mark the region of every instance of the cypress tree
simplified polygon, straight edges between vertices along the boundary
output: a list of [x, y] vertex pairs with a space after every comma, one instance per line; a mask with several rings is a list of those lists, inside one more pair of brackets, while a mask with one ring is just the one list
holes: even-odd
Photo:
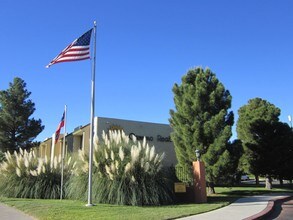
[[195, 151], [197, 148], [201, 153], [201, 158], [204, 162], [206, 166], [206, 178], [210, 193], [214, 193], [214, 183], [217, 183], [226, 174], [226, 169], [231, 158], [229, 151], [227, 150], [228, 142], [232, 134], [231, 128], [234, 120], [234, 116], [232, 111], [228, 111], [231, 106], [231, 96], [228, 90], [226, 90], [223, 84], [217, 79], [215, 74], [209, 69], [196, 68], [190, 70], [183, 76], [181, 85], [175, 84], [173, 88], [175, 108], [177, 110], [170, 110], [170, 123], [173, 128], [173, 132], [171, 135], [172, 141], [174, 142], [176, 155], [178, 162], [177, 167], [183, 167], [186, 175], [190, 175], [191, 163], [196, 160]]

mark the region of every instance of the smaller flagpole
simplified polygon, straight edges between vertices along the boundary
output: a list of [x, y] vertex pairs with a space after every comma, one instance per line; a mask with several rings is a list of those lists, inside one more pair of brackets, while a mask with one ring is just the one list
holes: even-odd
[[91, 109], [90, 128], [90, 137], [89, 156], [89, 167], [88, 186], [88, 203], [85, 205], [89, 207], [92, 206], [93, 206], [92, 199], [92, 174], [93, 154], [93, 142], [94, 132], [93, 127], [94, 123], [95, 105], [95, 73], [96, 53], [96, 21], [94, 21], [93, 36], [94, 41], [93, 45], [94, 44], [92, 64], [92, 69], [91, 88]]
[[62, 147], [61, 164], [61, 188], [60, 199], [61, 201], [63, 197], [63, 193], [64, 177], [64, 165], [65, 149], [65, 143], [66, 131], [67, 115], [67, 107], [65, 104], [64, 115], [64, 130], [63, 143]]

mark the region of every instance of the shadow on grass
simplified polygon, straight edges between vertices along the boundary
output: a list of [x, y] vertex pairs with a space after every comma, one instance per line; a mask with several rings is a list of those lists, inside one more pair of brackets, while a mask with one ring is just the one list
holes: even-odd
[[235, 196], [239, 197], [248, 196], [260, 195], [261, 194], [268, 193], [269, 191], [264, 189], [262, 190], [235, 190], [231, 191], [223, 192], [220, 194], [231, 196]]
[[263, 194], [274, 193], [288, 193], [288, 192], [292, 193], [293, 191], [292, 185], [287, 185], [279, 186], [281, 185], [275, 186], [272, 187], [274, 188], [270, 190], [265, 188], [265, 187], [260, 185], [256, 186], [255, 184], [251, 185], [245, 184], [246, 185], [242, 185], [233, 187], [221, 187], [221, 189], [218, 195], [221, 196], [240, 197], [250, 196], [254, 196]]
[[237, 201], [238, 197], [236, 198], [237, 197], [225, 196], [208, 196], [207, 201], [210, 204], [218, 204], [223, 203], [227, 205], [228, 204], [233, 203], [236, 199]]

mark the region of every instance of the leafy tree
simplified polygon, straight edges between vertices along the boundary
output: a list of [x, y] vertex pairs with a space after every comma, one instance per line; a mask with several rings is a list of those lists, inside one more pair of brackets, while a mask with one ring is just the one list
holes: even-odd
[[9, 84], [10, 87], [5, 91], [0, 91], [0, 147], [3, 151], [7, 150], [12, 151], [17, 150], [20, 148], [30, 148], [33, 144], [33, 139], [45, 128], [41, 124], [41, 120], [39, 119], [30, 118], [35, 110], [35, 104], [28, 97], [32, 94], [26, 88], [26, 84], [23, 79], [18, 78], [14, 78], [14, 82]]
[[234, 118], [233, 112], [228, 110], [231, 106], [231, 96], [228, 90], [225, 89], [223, 85], [209, 69], [196, 68], [190, 70], [183, 76], [181, 85], [175, 84], [173, 88], [175, 106], [176, 110], [170, 110], [170, 122], [173, 129], [171, 136], [175, 146], [176, 155], [178, 162], [177, 167], [183, 167], [187, 175], [190, 175], [191, 163], [196, 160], [195, 151], [196, 149], [200, 150], [203, 160], [206, 166], [206, 178], [210, 193], [214, 193], [214, 184], [227, 174], [225, 171], [231, 157], [227, 147], [228, 142], [232, 134], [231, 129]]
[[261, 121], [264, 123], [273, 123], [279, 121], [280, 109], [276, 107], [272, 104], [267, 101], [260, 98], [255, 98], [250, 100], [249, 100], [247, 105], [242, 106], [238, 111], [239, 118], [238, 119], [236, 128], [238, 137], [242, 142], [244, 147], [244, 154], [242, 160], [241, 158], [242, 164], [242, 168], [248, 173], [254, 174], [256, 178], [256, 184], [258, 184], [258, 177], [260, 173], [255, 163], [254, 153], [249, 146], [257, 144], [252, 128], [256, 125], [257, 122]]
[[280, 179], [292, 177], [293, 169], [292, 157], [293, 147], [293, 139], [292, 132], [290, 128], [286, 123], [278, 122], [266, 122], [262, 120], [259, 120], [252, 124], [251, 130], [252, 136], [253, 134], [254, 143], [248, 144], [247, 146], [252, 152], [252, 156], [251, 161], [253, 161], [253, 167], [259, 174], [267, 177], [266, 188], [272, 189], [272, 176]]

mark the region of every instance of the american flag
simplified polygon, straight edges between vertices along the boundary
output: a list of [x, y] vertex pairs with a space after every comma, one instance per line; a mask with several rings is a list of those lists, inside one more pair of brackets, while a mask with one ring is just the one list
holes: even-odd
[[55, 133], [55, 144], [56, 144], [59, 138], [61, 129], [64, 125], [65, 123], [65, 112], [64, 112], [60, 122]]
[[77, 39], [75, 40], [69, 45], [57, 56], [45, 67], [48, 68], [52, 65], [57, 63], [64, 62], [76, 61], [88, 59], [90, 58], [90, 44], [91, 34], [93, 29], [91, 29]]

